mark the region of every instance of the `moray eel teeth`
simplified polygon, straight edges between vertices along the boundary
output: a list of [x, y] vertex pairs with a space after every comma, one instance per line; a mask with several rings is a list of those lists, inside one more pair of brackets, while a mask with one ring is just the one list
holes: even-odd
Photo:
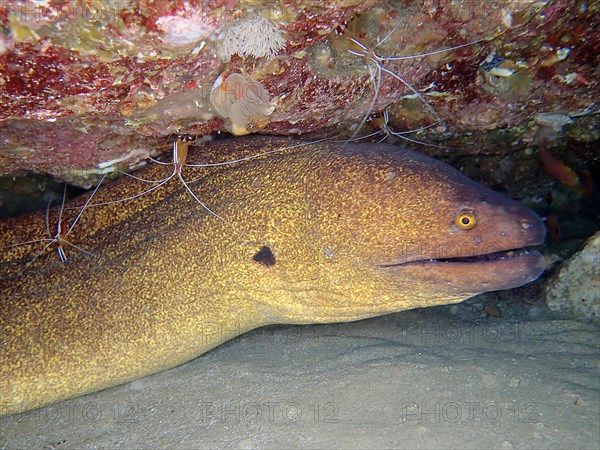
[[[546, 267], [545, 259], [538, 251], [521, 249], [479, 255], [417, 260], [397, 264], [381, 265], [382, 269], [392, 270], [397, 269], [397, 275], [406, 276], [411, 272], [413, 277], [420, 273], [424, 277], [453, 288], [464, 289], [473, 289], [477, 287], [482, 291], [488, 291], [506, 289], [517, 287], [537, 279], [544, 271]], [[468, 278], [464, 277], [468, 274]]]
[[495, 262], [508, 260], [515, 261], [516, 258], [528, 256], [538, 258], [542, 256], [538, 251], [522, 249], [514, 249], [516, 250], [502, 251], [492, 253], [468, 256], [464, 256], [441, 258], [435, 258], [405, 262], [395, 264], [383, 265], [380, 267], [390, 267], [414, 264], [453, 264], [457, 263], [466, 264], [494, 263]]
[[517, 258], [527, 256], [532, 256], [537, 257], [541, 256], [540, 252], [523, 249], [519, 249], [515, 250], [512, 250], [479, 255], [474, 255], [470, 257], [466, 257], [444, 258], [428, 260], [427, 262], [450, 263], [474, 263], [478, 264], [483, 262], [490, 263], [498, 261], [510, 260], [513, 261]]

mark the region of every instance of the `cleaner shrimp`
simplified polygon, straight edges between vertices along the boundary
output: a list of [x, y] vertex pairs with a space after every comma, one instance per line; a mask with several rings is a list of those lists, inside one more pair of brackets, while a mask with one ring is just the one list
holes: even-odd
[[290, 150], [299, 147], [331, 140], [331, 138], [325, 138], [318, 140], [298, 143], [287, 146], [261, 152], [251, 155], [219, 162], [213, 162], [193, 164], [187, 162], [188, 153], [190, 145], [194, 145], [194, 139], [190, 137], [186, 137], [178, 136], [172, 145], [173, 151], [172, 162], [166, 162], [158, 160], [154, 158], [148, 158], [153, 162], [162, 166], [173, 166], [171, 173], [162, 179], [152, 180], [147, 179], [125, 172], [121, 172], [126, 176], [140, 182], [148, 184], [152, 184], [152, 186], [135, 194], [123, 198], [95, 203], [89, 204], [88, 207], [97, 206], [102, 206], [132, 200], [154, 191], [163, 186], [170, 180], [175, 177], [179, 180], [185, 189], [198, 204], [211, 215], [226, 224], [231, 225], [226, 219], [221, 216], [199, 198], [195, 192], [191, 189], [190, 184], [199, 181], [202, 177], [187, 181], [183, 175], [183, 167], [196, 168], [211, 168], [232, 165], [273, 154]]
[[68, 259], [66, 251], [67, 245], [89, 256], [93, 256], [93, 253], [70, 241], [68, 237], [74, 229], [97, 191], [107, 175], [104, 175], [101, 179], [84, 204], [79, 208], [79, 212], [69, 226], [67, 219], [63, 217], [65, 207], [67, 184], [64, 185], [62, 200], [56, 223], [56, 230], [54, 234], [51, 230], [50, 225], [50, 220], [51, 200], [48, 204], [45, 215], [45, 225], [47, 237], [43, 238], [30, 240], [9, 245], [8, 248], [35, 244], [40, 243], [46, 243], [25, 266], [24, 270], [31, 266], [42, 254], [52, 246], [56, 247], [56, 249], [59, 259], [62, 263], [67, 263]]
[[397, 137], [416, 144], [438, 148], [450, 149], [450, 147], [434, 144], [409, 137], [410, 134], [418, 133], [436, 126], [438, 123], [432, 124], [414, 129], [399, 132], [393, 130], [390, 124], [390, 118], [388, 110], [384, 110], [381, 116], [372, 117], [369, 121], [376, 130], [366, 135], [350, 138], [345, 142], [353, 142], [371, 138], [383, 134], [383, 136], [376, 142], [380, 143], [392, 137]]
[[390, 123], [389, 113], [386, 109], [382, 115], [382, 120], [373, 120], [374, 124], [379, 130], [366, 136], [360, 137], [358, 139], [368, 138], [381, 132], [385, 134], [384, 139], [391, 136], [395, 136], [417, 144], [445, 148], [445, 147], [408, 137], [407, 134], [420, 132], [438, 125], [444, 126], [445, 121], [437, 112], [421, 92], [406, 79], [390, 68], [388, 64], [390, 63], [425, 57], [450, 52], [454, 50], [470, 46], [485, 40], [479, 39], [465, 43], [437, 50], [415, 54], [395, 56], [384, 56], [377, 52], [377, 48], [383, 44], [397, 29], [398, 24], [382, 39], [374, 46], [370, 46], [349, 29], [347, 21], [335, 29], [335, 33], [348, 39], [352, 45], [347, 49], [350, 54], [366, 59], [373, 90], [373, 95], [366, 112], [349, 141], [357, 140], [357, 135], [370, 118], [375, 108], [381, 88], [384, 75], [387, 74], [400, 82], [419, 100], [434, 119], [433, 124], [411, 130], [400, 132], [392, 130]]
[[189, 186], [182, 174], [183, 167], [195, 167], [202, 166], [187, 163], [188, 150], [191, 140], [183, 137], [178, 137], [173, 143], [173, 147], [172, 162], [165, 162], [152, 158], [148, 158], [153, 162], [157, 164], [166, 166], [173, 165], [173, 170], [169, 175], [161, 179], [155, 180], [148, 180], [123, 171], [124, 175], [144, 183], [154, 184], [150, 188], [128, 197], [117, 200], [93, 204], [92, 206], [99, 206], [134, 199], [151, 192], [159, 188], [176, 176], [183, 186], [196, 202], [210, 214], [223, 222], [228, 224], [228, 222], [214, 211], [207, 205], [199, 199]]

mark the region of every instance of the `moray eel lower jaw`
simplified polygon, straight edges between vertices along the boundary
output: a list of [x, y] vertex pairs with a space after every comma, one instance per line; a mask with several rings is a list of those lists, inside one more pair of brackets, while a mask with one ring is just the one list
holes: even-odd
[[381, 265], [382, 270], [393, 272], [398, 276], [427, 279], [432, 283], [438, 283], [443, 286], [465, 292], [472, 292], [474, 296], [479, 293], [497, 290], [509, 289], [521, 286], [535, 280], [544, 272], [546, 265], [544, 257], [537, 251], [520, 249], [495, 253], [461, 257], [417, 260], [397, 264]]

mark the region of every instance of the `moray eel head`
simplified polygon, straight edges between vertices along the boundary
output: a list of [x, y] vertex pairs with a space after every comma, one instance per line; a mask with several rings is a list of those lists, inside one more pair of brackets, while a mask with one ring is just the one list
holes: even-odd
[[[535, 213], [517, 202], [469, 179], [452, 167], [424, 155], [387, 146], [348, 145], [336, 156], [329, 159], [320, 178], [319, 189], [327, 195], [314, 195], [312, 202], [322, 249], [324, 271], [329, 273], [328, 279], [346, 287], [347, 291], [335, 312], [328, 311], [329, 321], [337, 313], [348, 320], [410, 308], [457, 302], [483, 292], [513, 288], [535, 280], [544, 271], [545, 263], [541, 254], [524, 248], [544, 243], [545, 227]], [[363, 280], [359, 286], [353, 280]], [[349, 311], [361, 312], [353, 316]]]

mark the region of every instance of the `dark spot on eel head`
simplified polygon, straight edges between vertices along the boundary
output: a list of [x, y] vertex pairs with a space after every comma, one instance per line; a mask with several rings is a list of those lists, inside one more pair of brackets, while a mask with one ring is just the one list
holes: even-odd
[[253, 260], [259, 263], [269, 267], [275, 265], [276, 261], [275, 256], [271, 250], [268, 246], [264, 246], [253, 256]]

